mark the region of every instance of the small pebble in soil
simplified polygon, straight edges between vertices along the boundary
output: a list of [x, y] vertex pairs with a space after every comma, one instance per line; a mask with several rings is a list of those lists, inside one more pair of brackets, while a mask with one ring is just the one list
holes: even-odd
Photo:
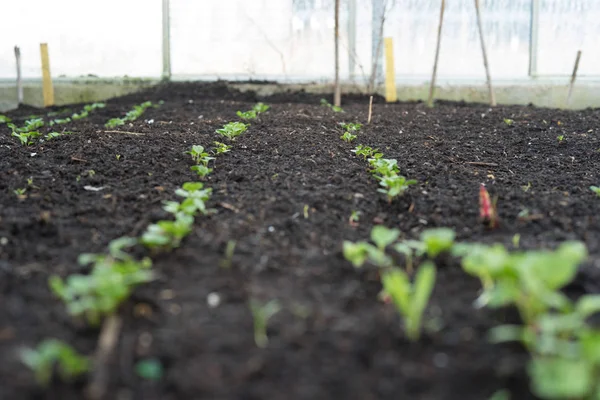
[[219, 306], [221, 302], [220, 294], [213, 292], [207, 296], [207, 303], [210, 308], [215, 308]]
[[276, 229], [272, 226], [269, 226], [268, 228], [268, 232], [274, 232], [275, 230]]
[[2, 237], [1, 239], [0, 237], [0, 245], [4, 245], [3, 246], [8, 244], [8, 239], [6, 237]]
[[433, 364], [438, 368], [446, 368], [448, 364], [448, 356], [444, 353], [436, 353], [433, 358]]

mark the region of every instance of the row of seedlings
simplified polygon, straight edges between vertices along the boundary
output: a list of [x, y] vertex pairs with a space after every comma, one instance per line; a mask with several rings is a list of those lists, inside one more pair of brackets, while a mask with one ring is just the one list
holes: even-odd
[[[105, 103], [92, 103], [84, 106], [82, 110], [78, 113], [73, 113], [70, 117], [50, 119], [49, 121], [45, 122], [43, 117], [33, 115], [26, 121], [22, 127], [18, 127], [12, 123], [11, 119], [3, 115], [0, 115], [0, 124], [6, 123], [8, 128], [11, 129], [11, 136], [17, 137], [22, 145], [26, 146], [33, 145], [37, 140], [41, 142], [51, 140], [64, 135], [72, 134], [74, 132], [63, 130], [61, 131], [49, 130], [45, 135], [39, 130], [44, 127], [53, 127], [57, 125], [63, 125], [76, 120], [82, 120], [88, 117], [90, 113], [97, 109], [106, 107]], [[57, 116], [61, 112], [50, 112], [47, 117]]]
[[[518, 310], [522, 325], [502, 325], [492, 329], [489, 336], [491, 341], [497, 343], [512, 341], [520, 342], [531, 355], [527, 370], [530, 376], [532, 392], [541, 399], [597, 399], [600, 395], [600, 327], [591, 319], [600, 312], [600, 295], [584, 295], [575, 301], [567, 297], [561, 290], [575, 278], [579, 266], [587, 257], [587, 248], [579, 241], [565, 241], [555, 250], [509, 251], [503, 244], [455, 243], [455, 231], [448, 228], [436, 228], [423, 231], [419, 240], [398, 240], [401, 231], [378, 225], [371, 230], [371, 241], [352, 242], [344, 241], [344, 257], [358, 268], [368, 263], [377, 267], [381, 275], [383, 289], [381, 294], [384, 300], [392, 301], [402, 318], [406, 335], [409, 340], [418, 340], [423, 326], [423, 315], [435, 283], [435, 258], [442, 253], [459, 258], [464, 272], [479, 279], [482, 285], [482, 293], [473, 306], [495, 308], [514, 307]], [[411, 283], [414, 260], [422, 261]], [[405, 268], [401, 268], [398, 259], [403, 257]]]
[[[170, 251], [180, 246], [182, 240], [191, 232], [194, 219], [198, 214], [206, 215], [209, 211], [205, 205], [212, 193], [212, 189], [204, 187], [203, 182], [186, 182], [174, 192], [184, 200], [180, 201], [164, 201], [163, 209], [174, 216], [174, 220], [161, 220], [148, 226], [140, 238], [122, 237], [109, 242], [107, 254], [81, 254], [78, 259], [78, 263], [83, 266], [92, 266], [89, 274], [73, 274], [63, 279], [58, 276], [50, 276], [49, 285], [54, 295], [64, 302], [68, 312], [73, 318], [82, 320], [93, 327], [97, 327], [104, 321], [114, 318], [121, 304], [126, 301], [137, 286], [151, 281], [155, 278], [150, 257], [137, 259], [125, 251], [141, 243], [153, 253], [157, 251]], [[39, 384], [45, 386], [51, 383], [55, 369], [62, 381], [71, 382], [90, 371], [93, 366], [92, 361], [89, 357], [78, 354], [68, 343], [55, 339], [43, 340], [35, 349], [22, 349], [21, 358], [25, 365], [32, 369]], [[187, 152], [197, 164], [190, 168], [203, 178], [213, 170], [207, 167], [209, 162], [215, 159], [200, 146], [195, 145]], [[236, 123], [229, 123], [216, 132], [232, 141], [248, 128], [245, 124], [243, 129]], [[217, 141], [212, 154], [216, 156], [229, 152], [232, 146]], [[265, 328], [256, 330], [259, 340], [266, 341], [266, 314], [262, 312]], [[137, 108], [138, 118], [144, 110]]]

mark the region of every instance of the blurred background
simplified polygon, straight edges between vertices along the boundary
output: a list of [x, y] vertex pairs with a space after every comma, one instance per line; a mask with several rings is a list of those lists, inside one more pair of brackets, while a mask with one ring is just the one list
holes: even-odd
[[[3, 22], [0, 26], [0, 104], [12, 105], [16, 74], [14, 46], [20, 46], [27, 102], [37, 105], [41, 70], [39, 43], [48, 43], [52, 75], [58, 82], [57, 102], [62, 102], [61, 81], [84, 101], [95, 100], [91, 89], [82, 96], [78, 84], [95, 82], [99, 98], [161, 79], [184, 80], [267, 80], [288, 83], [326, 84], [332, 81], [334, 72], [334, 0], [109, 0], [90, 2], [75, 0], [19, 0], [2, 3]], [[553, 96], [561, 97], [570, 77], [578, 50], [583, 51], [577, 77], [580, 89], [574, 96], [575, 107], [600, 105], [597, 83], [600, 79], [600, 0], [480, 0], [484, 34], [493, 81], [499, 85], [499, 101], [503, 101], [503, 87], [510, 87], [508, 102], [553, 105]], [[395, 71], [400, 100], [419, 99], [432, 72], [441, 0], [341, 0], [340, 31], [341, 78], [347, 87], [360, 91], [370, 84], [381, 85], [383, 73], [382, 37], [392, 37], [394, 41]], [[485, 74], [475, 16], [474, 0], [447, 0], [443, 26], [438, 78], [441, 97], [478, 101], [479, 86], [484, 94]], [[525, 92], [533, 85], [539, 99]], [[120, 89], [97, 86], [101, 83], [119, 85]]]

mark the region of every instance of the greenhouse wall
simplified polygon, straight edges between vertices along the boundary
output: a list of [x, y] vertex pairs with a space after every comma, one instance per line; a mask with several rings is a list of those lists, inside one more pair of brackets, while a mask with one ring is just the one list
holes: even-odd
[[[270, 80], [286, 83], [315, 82], [323, 84], [331, 82], [334, 72], [334, 0], [139, 0], [91, 2], [72, 0], [22, 0], [2, 4], [4, 21], [0, 28], [0, 102], [10, 95], [16, 76], [14, 45], [21, 47], [22, 73], [27, 86], [38, 84], [41, 74], [39, 43], [49, 43], [51, 72], [60, 86], [61, 80], [101, 79], [105, 81], [138, 78], [186, 80], [191, 79]], [[578, 50], [583, 51], [577, 77], [579, 85], [595, 86], [600, 80], [600, 60], [597, 55], [600, 33], [600, 0], [481, 0], [483, 29], [493, 81], [503, 90], [503, 86], [547, 85], [563, 87], [568, 83]], [[382, 68], [381, 35], [393, 38], [396, 78], [399, 88], [423, 85], [429, 81], [433, 65], [441, 0], [341, 0], [340, 31], [341, 76], [347, 84], [367, 85], [373, 76], [381, 84]], [[485, 74], [475, 16], [474, 0], [446, 0], [438, 74], [438, 82], [449, 95], [463, 87], [478, 87], [484, 83]], [[587, 94], [580, 101], [594, 105], [600, 102], [600, 98]], [[413, 96], [422, 96], [421, 90], [412, 90]], [[469, 97], [469, 91], [457, 97]], [[382, 15], [386, 21], [381, 31]]]

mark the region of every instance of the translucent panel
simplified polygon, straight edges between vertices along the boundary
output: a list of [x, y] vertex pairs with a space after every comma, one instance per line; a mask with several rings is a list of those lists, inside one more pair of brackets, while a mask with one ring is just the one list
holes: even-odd
[[[530, 0], [481, 0], [480, 5], [484, 35], [492, 77], [525, 77], [528, 71], [529, 43]], [[401, 75], [429, 76], [433, 67], [441, 0], [398, 0], [389, 14], [384, 35], [394, 37], [397, 73]], [[441, 77], [485, 77], [481, 47], [477, 26], [474, 0], [446, 0], [438, 73]]]
[[570, 75], [575, 62], [577, 50], [582, 50], [582, 56], [580, 62], [578, 74], [582, 76], [587, 75], [600, 75], [600, 63], [597, 55], [600, 48], [600, 0], [540, 0], [541, 6], [539, 18], [539, 32], [538, 71], [540, 75]]
[[108, 77], [126, 75], [140, 77], [160, 76], [162, 65], [161, 49], [162, 45], [162, 33], [161, 0], [115, 0], [93, 1], [69, 0], [25, 0], [11, 1], [5, 0], [1, 4], [2, 22], [0, 26], [0, 77], [11, 78], [16, 76], [15, 67], [14, 46], [18, 45], [21, 49], [24, 78], [39, 78], [41, 74], [39, 43], [48, 42], [52, 75], [56, 77], [61, 76], [76, 77], [89, 74]]

